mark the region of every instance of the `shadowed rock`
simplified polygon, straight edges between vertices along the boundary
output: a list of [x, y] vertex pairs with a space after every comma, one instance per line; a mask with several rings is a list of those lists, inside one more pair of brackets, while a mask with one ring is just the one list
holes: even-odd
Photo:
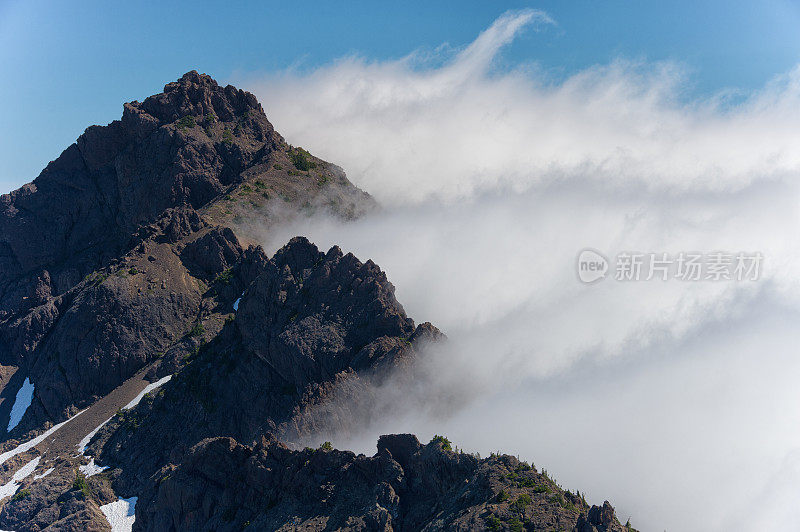
[[[167, 463], [178, 463], [193, 445], [207, 437], [228, 436], [251, 443], [267, 433], [279, 433], [281, 425], [304, 426], [294, 420], [304, 417], [306, 409], [329, 400], [335, 390], [344, 387], [368, 388], [373, 377], [385, 374], [415, 357], [414, 324], [394, 297], [394, 289], [380, 269], [370, 261], [363, 263], [350, 254], [344, 256], [337, 247], [324, 254], [305, 238], [294, 238], [271, 259], [243, 294], [236, 317], [215, 339], [200, 349], [152, 402], [145, 401], [136, 409], [137, 431], [125, 430], [124, 419], [112, 420], [94, 442], [104, 462], [120, 469], [116, 486], [126, 493], [136, 494]], [[428, 324], [415, 329], [435, 335], [439, 332]], [[345, 403], [340, 414], [343, 418], [353, 415]]]
[[376, 456], [367, 457], [347, 451], [312, 449], [294, 452], [272, 438], [265, 438], [250, 448], [230, 438], [207, 439], [197, 444], [178, 467], [144, 490], [137, 504], [136, 531], [187, 530], [214, 530], [221, 531], [258, 530], [349, 531], [378, 530], [475, 531], [512, 529], [516, 526], [523, 530], [556, 530], [620, 532], [627, 530], [618, 522], [610, 505], [589, 507], [578, 495], [563, 490], [545, 475], [505, 454], [482, 460], [469, 454], [453, 452], [436, 443], [421, 445], [413, 435], [381, 436]]

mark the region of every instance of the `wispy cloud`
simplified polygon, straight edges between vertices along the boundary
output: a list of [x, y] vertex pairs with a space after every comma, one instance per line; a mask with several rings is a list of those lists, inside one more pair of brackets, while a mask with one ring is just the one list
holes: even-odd
[[[774, 477], [800, 446], [800, 403], [789, 378], [800, 368], [791, 349], [800, 339], [791, 319], [800, 309], [797, 239], [800, 157], [800, 71], [796, 69], [734, 104], [723, 95], [699, 101], [683, 98], [684, 75], [677, 65], [618, 62], [582, 71], [556, 83], [532, 69], [496, 70], [493, 59], [526, 27], [554, 23], [540, 11], [520, 11], [502, 16], [470, 45], [435, 66], [421, 66], [410, 57], [378, 63], [351, 57], [307, 73], [290, 72], [250, 82], [275, 125], [290, 141], [343, 166], [351, 179], [381, 200], [385, 211], [348, 225], [322, 218], [305, 219], [263, 237], [271, 250], [294, 234], [306, 234], [322, 246], [337, 244], [385, 268], [410, 316], [438, 324], [451, 340], [426, 358], [427, 389], [419, 389], [418, 402], [457, 396], [461, 409], [435, 403], [403, 419], [402, 408], [356, 435], [338, 435], [340, 443], [366, 449], [378, 432], [408, 430], [426, 434], [446, 430], [468, 449], [514, 451], [544, 464], [566, 484], [612, 500], [643, 529], [725, 530], [742, 518], [739, 508], [748, 507], [749, 530], [785, 520], [766, 506], [755, 508], [748, 501], [770, 499]], [[604, 282], [587, 287], [575, 279], [576, 252], [589, 245], [613, 257], [619, 251], [760, 250], [765, 258], [762, 280], [754, 283]], [[800, 496], [800, 480], [794, 468], [779, 475], [782, 488]]]
[[724, 98], [685, 102], [679, 97], [684, 76], [678, 66], [667, 64], [654, 65], [622, 61], [580, 72], [555, 85], [522, 69], [493, 75], [488, 71], [493, 58], [528, 22], [548, 20], [541, 13], [528, 11], [501, 17], [473, 43], [437, 69], [417, 68], [407, 57], [396, 61], [373, 62], [351, 57], [307, 74], [288, 73], [252, 84], [264, 101], [269, 116], [291, 142], [300, 143], [346, 167], [351, 178], [389, 203], [421, 201], [432, 196], [460, 198], [502, 185], [521, 190], [574, 178], [646, 187], [662, 193], [690, 190], [732, 190], [744, 188], [755, 178], [781, 178], [800, 167], [800, 154], [795, 148], [800, 140], [800, 70], [794, 70], [733, 107], [726, 106]]

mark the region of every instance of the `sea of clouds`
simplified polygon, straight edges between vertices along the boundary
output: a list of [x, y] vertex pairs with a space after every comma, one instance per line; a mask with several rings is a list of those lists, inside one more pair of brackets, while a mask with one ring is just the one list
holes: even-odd
[[[287, 140], [343, 167], [351, 180], [379, 200], [383, 209], [349, 224], [321, 216], [299, 220], [270, 234], [264, 244], [271, 253], [295, 234], [306, 235], [323, 249], [335, 244], [365, 260], [371, 258], [386, 271], [404, 308], [417, 322], [431, 321], [450, 337], [445, 346], [431, 348], [423, 361], [424, 385], [411, 399], [411, 413], [398, 394], [387, 393], [397, 408], [355, 433], [328, 435], [337, 446], [372, 453], [380, 433], [411, 431], [425, 438], [439, 432], [468, 451], [512, 453], [548, 469], [564, 487], [585, 491], [590, 502], [612, 501], [621, 518], [644, 530], [764, 530], [796, 528], [795, 502], [800, 499], [800, 359], [798, 242], [800, 155], [800, 68], [776, 79], [754, 94], [687, 99], [681, 66], [619, 60], [554, 81], [534, 65], [496, 69], [497, 54], [519, 34], [556, 24], [543, 12], [527, 10], [506, 13], [464, 49], [443, 48], [386, 62], [349, 57], [319, 68], [250, 78], [242, 83], [257, 94], [272, 122]], [[613, 260], [619, 252], [760, 252], [764, 257], [758, 281], [615, 281], [612, 274], [591, 286], [576, 277], [576, 254], [589, 246]]]

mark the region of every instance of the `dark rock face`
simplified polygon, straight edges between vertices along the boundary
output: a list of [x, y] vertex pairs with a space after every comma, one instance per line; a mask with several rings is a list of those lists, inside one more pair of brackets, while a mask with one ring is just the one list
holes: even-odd
[[615, 513], [613, 508], [609, 502], [605, 501], [602, 507], [598, 506], [592, 506], [587, 515], [581, 515], [575, 527], [577, 532], [603, 532], [616, 530], [619, 524], [616, 519]]
[[[198, 208], [217, 196], [245, 170], [283, 144], [282, 138], [276, 134], [253, 95], [229, 86], [222, 88], [210, 77], [190, 71], [177, 82], [168, 84], [162, 94], [125, 105], [122, 119], [107, 126], [92, 126], [56, 160], [50, 163], [34, 182], [0, 198], [0, 318], [19, 310], [22, 299], [34, 297], [43, 290], [60, 294], [72, 287], [86, 274], [103, 265], [123, 249], [130, 235], [138, 226], [155, 220], [165, 209], [187, 205]], [[195, 126], [175, 122], [190, 115]], [[225, 135], [237, 127], [238, 136]]]
[[188, 264], [191, 272], [194, 276], [208, 280], [214, 279], [219, 274], [231, 268], [238, 261], [242, 254], [242, 250], [236, 237], [230, 228], [215, 228], [196, 240], [187, 245], [182, 252], [182, 258], [185, 264]]
[[254, 96], [232, 87], [220, 87], [210, 77], [191, 72], [165, 87], [165, 93], [125, 105], [122, 120], [103, 127], [92, 126], [32, 183], [0, 198], [0, 364], [26, 367], [36, 385], [38, 415], [18, 429], [31, 428], [45, 419], [61, 420], [68, 405], [84, 403], [109, 391], [163, 351], [199, 315], [201, 294], [186, 272], [188, 266], [202, 278], [234, 265], [243, 252], [230, 228], [215, 229], [188, 248], [186, 265], [162, 249], [160, 255], [147, 255], [152, 263], [138, 269], [148, 282], [136, 283], [115, 261], [135, 262], [147, 247], [177, 243], [207, 225], [195, 210], [216, 197], [246, 169], [264, 159], [284, 142], [267, 120]]
[[[71, 405], [83, 407], [107, 393], [147, 364], [155, 360], [175, 342], [187, 334], [211, 300], [203, 294], [203, 288], [190, 271], [196, 263], [177, 254], [175, 244], [183, 245], [182, 240], [188, 240], [187, 249], [223, 239], [226, 254], [208, 255], [202, 275], [213, 277], [228, 269], [240, 266], [246, 253], [229, 229], [203, 228], [190, 210], [167, 212], [167, 221], [145, 231], [149, 236], [111, 266], [93, 273], [68, 292], [52, 299], [0, 330], [11, 345], [20, 353], [30, 353], [25, 363], [27, 372], [36, 384], [36, 401], [14, 434], [23, 434], [44, 419], [59, 420]], [[231, 259], [231, 263], [219, 261], [220, 257]], [[255, 248], [249, 254], [264, 254]], [[198, 226], [200, 233], [190, 231]], [[203, 231], [208, 231], [192, 242]]]
[[260, 248], [244, 249], [232, 227], [244, 211], [274, 223], [282, 217], [264, 207], [278, 193], [283, 195], [282, 211], [300, 210], [291, 203], [329, 205], [332, 212], [347, 216], [354, 212], [353, 204], [370, 198], [350, 184], [338, 168], [308, 155], [315, 170], [302, 174], [287, 168], [292, 149], [274, 130], [253, 95], [230, 86], [222, 87], [208, 76], [190, 72], [177, 81], [166, 85], [163, 93], [125, 105], [122, 119], [106, 126], [92, 126], [40, 174], [34, 182], [0, 198], [0, 366], [18, 368], [36, 384], [34, 405], [13, 434], [22, 435], [48, 421], [56, 422], [102, 396], [160, 356], [196, 326], [225, 312], [267, 263]]
[[368, 367], [371, 362], [391, 353], [398, 355], [414, 332], [414, 325], [394, 296], [394, 288], [380, 269], [371, 260], [363, 264], [351, 254], [345, 255], [335, 246], [325, 255], [304, 238], [296, 238], [275, 255], [270, 264], [268, 272], [258, 278], [242, 299], [236, 323], [244, 345], [263, 360], [286, 381], [297, 387], [302, 387], [311, 382], [323, 382], [347, 368], [360, 369]]
[[182, 239], [200, 230], [208, 225], [200, 216], [196, 210], [187, 206], [172, 208], [166, 209], [162, 214], [154, 223], [142, 227], [134, 234], [134, 241], [143, 241], [153, 238], [160, 243], [165, 243], [176, 244]]
[[[137, 408], [138, 428], [134, 431], [125, 430], [123, 420], [113, 420], [98, 438], [103, 462], [121, 469], [117, 485], [126, 493], [136, 494], [166, 463], [177, 463], [190, 448], [205, 437], [229, 436], [245, 442], [257, 441], [264, 433], [278, 433], [311, 406], [325, 402], [334, 389], [350, 386], [366, 387], [370, 378], [390, 371], [405, 359], [414, 359], [415, 327], [394, 297], [394, 288], [374, 262], [362, 263], [351, 255], [343, 255], [337, 247], [324, 254], [304, 238], [295, 238], [267, 262], [242, 296], [237, 315], [213, 341], [199, 349], [161, 395]], [[428, 324], [416, 329], [431, 334], [441, 334]]]
[[57, 417], [66, 402], [77, 402], [84, 398], [103, 395], [154, 358], [157, 352], [166, 348], [169, 340], [185, 334], [185, 324], [193, 319], [197, 313], [200, 301], [200, 292], [184, 287], [175, 291], [157, 289], [140, 292], [131, 289], [128, 279], [111, 274], [108, 279], [80, 292], [52, 329], [50, 338], [41, 349], [41, 354], [31, 369], [37, 374], [61, 373], [65, 379], [44, 382], [39, 392], [39, 398], [52, 416]]
[[[562, 490], [545, 475], [507, 455], [481, 460], [469, 454], [451, 452], [437, 442], [422, 446], [413, 435], [381, 436], [377, 454], [371, 458], [345, 451], [323, 450], [292, 451], [274, 439], [265, 438], [253, 447], [242, 446], [229, 437], [200, 441], [179, 466], [145, 489], [138, 503], [135, 531], [198, 530], [301, 530], [305, 531], [406, 530], [503, 530], [518, 525], [521, 530], [585, 530], [624, 531], [609, 505], [589, 508], [578, 495]], [[603, 513], [603, 528], [586, 529], [587, 519]]]

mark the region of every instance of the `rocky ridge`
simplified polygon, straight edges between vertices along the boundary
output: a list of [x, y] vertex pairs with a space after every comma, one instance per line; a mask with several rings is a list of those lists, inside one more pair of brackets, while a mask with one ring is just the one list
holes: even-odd
[[437, 439], [424, 446], [411, 434], [381, 436], [377, 454], [371, 457], [324, 448], [293, 451], [273, 438], [265, 437], [252, 447], [243, 446], [230, 438], [213, 438], [198, 443], [179, 466], [145, 491], [137, 513], [137, 529], [147, 531], [176, 530], [207, 530], [230, 531], [246, 529], [290, 531], [359, 530], [561, 530], [622, 532], [627, 529], [618, 522], [608, 502], [590, 508], [579, 494], [563, 490], [545, 473], [538, 472], [536, 468], [505, 454], [485, 459], [452, 450], [447, 439]]
[[[187, 332], [187, 324], [207, 318], [219, 298], [207, 290], [208, 283], [235, 263], [242, 246], [228, 227], [238, 227], [240, 239], [250, 236], [237, 220], [258, 218], [265, 226], [320, 207], [345, 218], [373, 206], [370, 198], [347, 181], [340, 169], [288, 144], [276, 133], [253, 95], [229, 86], [220, 88], [210, 77], [190, 71], [177, 82], [167, 84], [164, 93], [125, 105], [122, 119], [107, 126], [92, 126], [30, 184], [0, 199], [0, 385], [27, 375], [36, 385], [34, 406], [12, 434], [21, 436], [48, 420], [60, 421], [109, 392], [170, 347]], [[0, 394], [0, 418], [10, 406], [8, 394]]]
[[[277, 224], [321, 210], [348, 219], [375, 208], [371, 198], [350, 183], [341, 169], [289, 144], [275, 131], [253, 95], [191, 71], [156, 95], [124, 106], [122, 119], [106, 126], [92, 126], [30, 184], [0, 198], [0, 420], [8, 418], [17, 391], [26, 377], [35, 384], [32, 402], [0, 448], [0, 477], [10, 485], [25, 465], [32, 474], [19, 480], [13, 496], [0, 500], [0, 528], [18, 530], [109, 530], [103, 511], [119, 497], [138, 497], [134, 530], [332, 530], [515, 530], [519, 529], [622, 530], [609, 504], [592, 508], [533, 469], [505, 456], [484, 460], [448, 449], [441, 440], [423, 447], [412, 435], [382, 437], [374, 458], [330, 449], [298, 451], [285, 446], [327, 425], [345, 426], [363, 413], [353, 402], [331, 400], [335, 394], [361, 399], [386, 378], [409, 370], [424, 344], [444, 338], [432, 324], [415, 325], [394, 296], [394, 288], [378, 266], [333, 248], [324, 253], [304, 238], [295, 238], [271, 258], [255, 242]], [[142, 397], [139, 393], [148, 380], [156, 390]]]
[[[430, 324], [415, 325], [394, 297], [394, 290], [384, 274], [373, 262], [362, 263], [351, 254], [344, 255], [336, 246], [324, 254], [304, 238], [295, 238], [263, 266], [263, 272], [246, 288], [235, 315], [228, 319], [214, 339], [185, 356], [181, 367], [167, 387], [141, 403], [134, 413], [117, 416], [97, 436], [90, 449], [117, 471], [116, 486], [121, 493], [133, 495], [161, 475], [165, 465], [174, 463], [201, 439], [223, 435], [251, 444], [267, 433], [281, 433], [286, 425], [294, 426], [305, 410], [325, 401], [333, 386], [366, 387], [371, 381], [414, 359], [416, 343], [438, 339], [442, 335]], [[349, 412], [344, 410], [338, 416], [347, 419]]]

